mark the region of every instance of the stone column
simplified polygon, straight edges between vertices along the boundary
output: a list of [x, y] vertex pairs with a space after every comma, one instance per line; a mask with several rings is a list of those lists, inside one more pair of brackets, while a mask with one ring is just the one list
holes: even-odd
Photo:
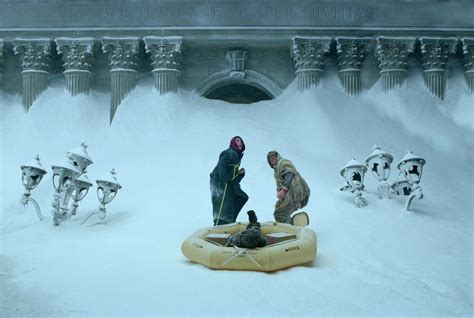
[[62, 54], [62, 58], [64, 63], [63, 65], [65, 69], [64, 73], [66, 81], [66, 87], [72, 96], [82, 93], [89, 94], [90, 90], [91, 74], [91, 61], [92, 54], [93, 38], [57, 38], [55, 41], [57, 45], [58, 54]]
[[423, 76], [425, 83], [430, 93], [443, 100], [444, 98], [447, 76], [449, 55], [454, 54], [457, 41], [457, 38], [434, 38], [422, 37], [420, 40], [421, 44]]
[[336, 40], [337, 46], [336, 46], [338, 58], [338, 74], [341, 82], [347, 94], [352, 95], [356, 95], [360, 93], [362, 89], [361, 76], [361, 72], [363, 65], [363, 63], [368, 53], [368, 48], [371, 43], [372, 39], [367, 37], [360, 38], [346, 37], [337, 37]]
[[464, 57], [464, 69], [465, 77], [471, 93], [473, 93], [474, 91], [474, 38], [463, 38], [462, 41], [462, 45]]
[[47, 88], [48, 82], [48, 72], [49, 62], [48, 57], [51, 52], [51, 40], [46, 38], [41, 39], [15, 39], [13, 42], [15, 54], [20, 54], [23, 81], [22, 86], [22, 101], [27, 111], [29, 108], [41, 93]]
[[292, 37], [291, 55], [295, 63], [297, 82], [297, 87], [299, 91], [305, 91], [318, 86], [322, 76], [324, 65], [324, 55], [330, 51], [332, 39], [329, 37]]
[[405, 80], [408, 67], [408, 54], [413, 52], [416, 39], [414, 38], [390, 37], [377, 37], [376, 56], [379, 63], [380, 73], [382, 81], [382, 86], [384, 91], [388, 91], [402, 86]]
[[111, 92], [110, 115], [110, 124], [118, 107], [121, 102], [135, 86], [136, 82], [137, 55], [139, 44], [139, 37], [131, 37], [115, 38], [107, 37], [102, 39], [102, 48], [104, 53], [109, 54], [111, 69]]
[[144, 38], [146, 52], [151, 54], [152, 65], [153, 69], [152, 72], [154, 80], [154, 87], [160, 94], [164, 94], [168, 92], [177, 92], [178, 86], [181, 53], [182, 37], [160, 37], [150, 36]]
[[4, 47], [3, 39], [0, 39], [0, 86], [1, 86], [3, 75], [3, 45]]

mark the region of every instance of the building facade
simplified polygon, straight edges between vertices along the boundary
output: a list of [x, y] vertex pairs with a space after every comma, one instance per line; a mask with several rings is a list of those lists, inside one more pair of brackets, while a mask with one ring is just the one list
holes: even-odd
[[27, 110], [47, 87], [51, 76], [64, 76], [67, 89], [71, 95], [86, 94], [92, 89], [110, 91], [111, 120], [121, 101], [134, 87], [138, 79], [152, 76], [156, 93], [176, 92], [180, 88], [192, 90], [205, 97], [241, 103], [246, 103], [275, 98], [296, 78], [298, 89], [302, 91], [318, 86], [328, 72], [337, 72], [342, 86], [347, 94], [356, 95], [380, 80], [384, 90], [402, 89], [408, 69], [414, 68], [421, 71], [429, 94], [443, 100], [450, 70], [459, 69], [465, 73], [467, 87], [474, 92], [474, 1], [412, 0], [311, 1], [253, 0], [194, 1], [188, 0], [162, 1], [140, 0], [135, 1], [111, 0], [28, 0], [22, 1], [0, 0], [0, 89], [9, 93], [21, 93], [24, 106]]

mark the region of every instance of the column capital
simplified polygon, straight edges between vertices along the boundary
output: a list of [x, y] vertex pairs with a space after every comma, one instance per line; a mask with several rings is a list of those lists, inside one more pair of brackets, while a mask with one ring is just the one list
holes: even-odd
[[443, 100], [446, 87], [448, 66], [449, 56], [455, 53], [456, 44], [458, 40], [455, 38], [441, 38], [424, 37], [420, 38], [422, 58], [423, 77], [426, 85], [431, 94]]
[[381, 36], [376, 38], [377, 43], [375, 51], [375, 55], [379, 65], [383, 90], [386, 91], [393, 89], [397, 87], [401, 87], [405, 80], [408, 67], [408, 54], [413, 52], [416, 38], [406, 37], [385, 37]]
[[102, 49], [105, 54], [109, 54], [110, 59], [110, 63], [112, 70], [119, 69], [136, 70], [137, 64], [137, 56], [139, 45], [139, 37], [104, 37], [102, 40]]
[[27, 110], [39, 96], [47, 87], [48, 81], [48, 75], [49, 61], [48, 57], [51, 52], [51, 39], [47, 38], [29, 39], [17, 38], [13, 40], [13, 45], [14, 53], [20, 55], [21, 66], [23, 70], [22, 75], [23, 79], [22, 84], [22, 100], [23, 104]]
[[180, 67], [181, 57], [182, 37], [177, 36], [165, 37], [150, 36], [144, 38], [146, 52], [150, 54], [151, 56], [153, 70], [152, 72], [154, 80], [154, 87], [160, 94], [164, 94], [168, 92], [176, 92], [178, 88], [179, 71]]
[[152, 61], [152, 66], [154, 70], [162, 69], [179, 70], [180, 66], [181, 51], [182, 43], [182, 37], [177, 36], [167, 37], [148, 36], [144, 38], [146, 52], [150, 53]]
[[296, 36], [292, 38], [291, 54], [293, 59], [295, 63], [295, 67], [299, 70], [322, 70], [324, 65], [323, 55], [330, 51], [332, 40], [332, 38], [328, 37], [304, 37]]
[[377, 37], [376, 42], [377, 40], [376, 50], [375, 54], [378, 61], [381, 72], [392, 70], [402, 70], [406, 71], [408, 67], [408, 61], [407, 56], [414, 51], [414, 46], [417, 38], [403, 37]]
[[136, 81], [137, 55], [139, 47], [139, 37], [104, 37], [102, 40], [102, 49], [105, 54], [109, 54], [111, 70], [111, 91], [110, 114], [110, 121], [111, 123], [117, 108], [121, 102], [129, 93], [134, 88]]
[[181, 50], [182, 42], [182, 37], [180, 36], [169, 36], [165, 37], [153, 36], [148, 36], [143, 38], [144, 41], [146, 46], [165, 46], [163, 47], [169, 46], [173, 47], [175, 50], [179, 51]]
[[369, 37], [336, 37], [336, 46], [338, 57], [338, 65], [339, 71], [350, 70], [361, 70], [363, 65], [364, 60], [368, 53], [369, 47], [373, 42], [373, 39]]
[[86, 71], [90, 71], [91, 67], [90, 58], [92, 55], [92, 49], [94, 42], [94, 38], [71, 38], [62, 37], [54, 39], [57, 45], [58, 54], [61, 54], [63, 59], [64, 64], [63, 65], [66, 71], [77, 70]]
[[26, 39], [18, 38], [13, 40], [14, 49], [14, 53], [20, 55], [21, 66], [24, 71], [36, 70], [37, 71], [47, 71], [49, 64], [47, 58], [51, 52], [51, 39], [47, 38], [33, 39]]
[[336, 45], [338, 61], [338, 71], [342, 86], [343, 86], [347, 94], [351, 95], [355, 95], [360, 93], [362, 89], [361, 72], [365, 58], [368, 54], [369, 48], [373, 43], [373, 39], [369, 37], [336, 37]]
[[63, 65], [65, 69], [64, 73], [66, 81], [66, 88], [73, 96], [82, 93], [89, 93], [90, 89], [91, 73], [91, 63], [92, 51], [94, 43], [94, 39], [90, 37], [80, 38], [75, 38], [61, 37], [55, 39], [58, 53], [62, 55]]
[[455, 38], [443, 38], [423, 37], [420, 38], [422, 57], [422, 67], [424, 71], [433, 70], [447, 70], [448, 61], [450, 55], [455, 53], [456, 44], [458, 40]]

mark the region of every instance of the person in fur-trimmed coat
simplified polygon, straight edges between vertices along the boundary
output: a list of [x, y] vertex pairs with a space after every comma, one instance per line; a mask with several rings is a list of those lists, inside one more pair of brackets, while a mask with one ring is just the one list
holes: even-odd
[[291, 223], [291, 214], [295, 211], [307, 205], [310, 195], [310, 191], [309, 186], [290, 161], [281, 157], [277, 151], [273, 150], [268, 153], [267, 158], [270, 167], [274, 169], [274, 176], [276, 183], [278, 201], [275, 203], [274, 217], [277, 222], [286, 223]]
[[245, 174], [245, 169], [239, 167], [245, 148], [245, 144], [240, 136], [236, 136], [231, 139], [229, 147], [220, 154], [218, 163], [210, 175], [210, 183], [211, 197], [213, 209], [213, 214], [214, 226], [232, 223], [236, 221], [238, 215], [249, 197], [240, 187], [240, 183]]

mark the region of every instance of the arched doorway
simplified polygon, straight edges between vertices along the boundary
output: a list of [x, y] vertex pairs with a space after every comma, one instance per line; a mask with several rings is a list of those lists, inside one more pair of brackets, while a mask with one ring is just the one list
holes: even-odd
[[251, 85], [246, 84], [242, 83], [231, 83], [212, 88], [203, 96], [210, 99], [222, 100], [231, 103], [248, 104], [265, 100], [271, 100], [273, 97], [263, 90]]
[[247, 104], [265, 100], [270, 100], [275, 98], [282, 93], [282, 89], [270, 79], [262, 74], [251, 70], [246, 70], [242, 72], [239, 72], [239, 76], [235, 76], [227, 70], [212, 74], [196, 90], [198, 94], [207, 98], [221, 100], [233, 103], [238, 103]]

